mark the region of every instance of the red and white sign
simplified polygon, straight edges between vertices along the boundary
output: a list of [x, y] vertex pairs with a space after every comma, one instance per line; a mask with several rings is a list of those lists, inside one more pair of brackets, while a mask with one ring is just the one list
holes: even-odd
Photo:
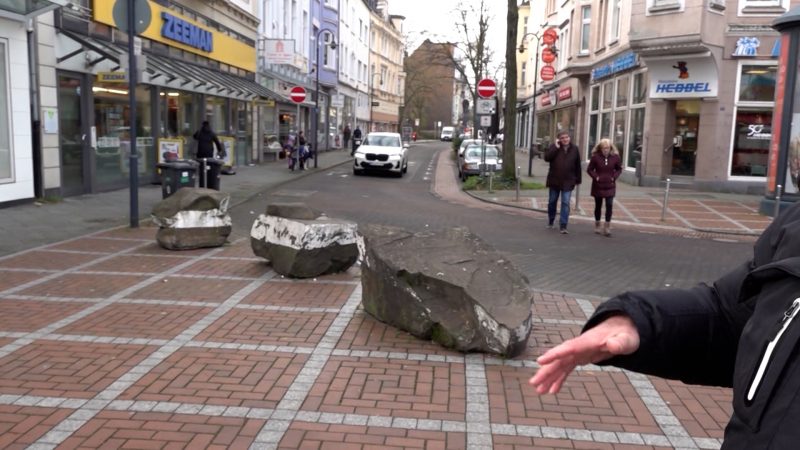
[[480, 97], [485, 98], [490, 98], [494, 96], [496, 92], [496, 84], [494, 80], [486, 78], [479, 80], [477, 87], [477, 93]]
[[301, 103], [305, 100], [306, 96], [306, 89], [301, 86], [296, 86], [291, 89], [290, 93], [290, 97], [293, 102], [297, 103]]
[[540, 72], [540, 76], [541, 80], [546, 81], [550, 81], [554, 79], [555, 75], [555, 70], [553, 66], [549, 65], [546, 65], [541, 68]]
[[545, 63], [549, 64], [555, 61], [556, 57], [556, 55], [553, 51], [553, 50], [548, 47], [546, 47], [542, 50], [541, 57], [542, 61]]
[[540, 99], [541, 105], [542, 107], [549, 106], [552, 104], [551, 100], [550, 95], [546, 93], [547, 94], [543, 94]]
[[542, 38], [542, 42], [546, 45], [552, 45], [556, 42], [558, 38], [558, 34], [555, 28], [549, 28], [543, 32]]
[[559, 101], [567, 100], [570, 99], [572, 94], [571, 87], [566, 87], [559, 89], [557, 95]]

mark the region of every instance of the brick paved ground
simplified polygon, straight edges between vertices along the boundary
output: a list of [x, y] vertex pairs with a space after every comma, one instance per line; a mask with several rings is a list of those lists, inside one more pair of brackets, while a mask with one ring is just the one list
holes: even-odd
[[545, 349], [577, 334], [597, 299], [577, 299], [547, 292], [534, 292], [535, 327], [524, 355], [512, 360], [449, 351], [373, 320], [360, 309], [359, 270], [313, 280], [289, 280], [276, 275], [265, 262], [252, 256], [247, 238], [217, 249], [170, 253], [153, 244], [154, 229], [117, 229], [0, 258], [0, 448], [178, 448], [389, 449], [668, 448], [718, 448], [730, 409], [730, 390], [694, 387], [610, 368], [584, 367], [568, 380], [561, 395], [536, 397], [526, 381], [536, 369], [535, 358]]

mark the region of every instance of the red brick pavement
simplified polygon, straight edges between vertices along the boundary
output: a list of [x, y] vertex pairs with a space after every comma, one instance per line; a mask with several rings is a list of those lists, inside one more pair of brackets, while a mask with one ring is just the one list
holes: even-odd
[[[125, 230], [119, 229], [52, 246], [78, 253], [39, 249], [0, 260], [0, 267], [0, 333], [32, 332], [33, 342], [13, 347], [14, 337], [0, 336], [0, 404], [0, 448], [23, 448], [36, 442], [75, 411], [68, 407], [47, 407], [65, 400], [92, 399], [127, 374], [138, 373], [113, 399], [119, 402], [89, 417], [58, 448], [248, 448], [264, 430], [277, 429], [268, 415], [297, 401], [297, 412], [328, 414], [328, 419], [289, 419], [277, 448], [466, 448], [470, 433], [465, 431], [479, 400], [486, 402], [489, 422], [469, 425], [508, 427], [489, 438], [497, 449], [558, 448], [668, 448], [606, 441], [602, 431], [635, 440], [642, 436], [666, 442], [663, 431], [625, 372], [583, 369], [567, 380], [564, 391], [556, 396], [536, 396], [525, 382], [533, 372], [532, 361], [547, 348], [577, 334], [586, 316], [578, 300], [555, 293], [534, 292], [534, 328], [525, 353], [512, 361], [483, 361], [477, 366], [485, 376], [485, 400], [470, 395], [465, 356], [376, 321], [359, 309], [333, 329], [337, 314], [318, 310], [344, 308], [355, 291], [359, 270], [311, 280], [269, 279], [270, 267], [263, 259], [253, 257], [246, 239], [220, 249], [169, 252], [152, 244], [154, 229]], [[647, 376], [681, 427], [693, 437], [719, 439], [730, 411], [730, 390], [692, 387]], [[206, 325], [195, 329], [190, 340], [151, 363], [158, 346], [88, 342], [84, 339], [145, 338], [172, 339], [188, 330], [234, 294], [247, 287], [247, 296]], [[31, 297], [25, 300], [3, 297], [1, 291], [51, 275], [47, 272], [19, 272], [1, 268], [25, 267], [38, 270], [72, 270], [75, 264], [88, 264], [82, 271], [163, 273], [160, 277], [79, 273], [64, 274], [16, 293]], [[147, 280], [152, 283], [84, 317], [70, 317], [96, 303], [51, 299], [47, 297], [73, 297], [107, 301], [132, 285]], [[589, 438], [569, 439], [542, 435], [548, 426], [560, 433], [592, 431]], [[64, 318], [70, 322], [49, 336], [34, 333]], [[401, 420], [390, 427], [384, 422], [365, 424], [372, 418]], [[315, 349], [332, 330], [338, 339]], [[191, 260], [178, 275], [163, 272]], [[173, 411], [180, 404], [198, 408], [196, 412]], [[180, 305], [181, 300], [208, 302], [207, 306]], [[444, 421], [433, 429], [423, 428], [423, 421]], [[160, 405], [174, 412], [138, 410]], [[309, 380], [306, 371], [318, 365], [319, 373]], [[131, 299], [145, 299], [161, 303], [132, 303]], [[256, 345], [284, 346], [271, 351]], [[251, 415], [226, 410], [241, 407]], [[45, 403], [30, 407], [17, 402]], [[321, 347], [334, 353], [316, 354]], [[199, 410], [203, 405], [220, 409]]]

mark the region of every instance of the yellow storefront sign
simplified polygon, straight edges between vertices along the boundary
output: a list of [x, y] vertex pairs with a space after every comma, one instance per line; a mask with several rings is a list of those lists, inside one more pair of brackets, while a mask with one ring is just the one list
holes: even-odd
[[[253, 72], [256, 70], [256, 52], [255, 48], [222, 33], [205, 27], [194, 21], [150, 0], [145, 0], [150, 12], [150, 23], [140, 36], [230, 65]], [[93, 19], [98, 22], [115, 27], [116, 23], [113, 13], [114, 7], [117, 2], [108, 0], [94, 0], [93, 5]]]
[[101, 72], [97, 73], [97, 82], [116, 83], [127, 83], [128, 81], [127, 72], [121, 71], [116, 71], [112, 72]]

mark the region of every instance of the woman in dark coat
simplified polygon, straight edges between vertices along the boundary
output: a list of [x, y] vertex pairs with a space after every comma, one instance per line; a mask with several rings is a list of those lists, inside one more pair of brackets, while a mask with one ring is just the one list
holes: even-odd
[[[615, 182], [622, 172], [621, 159], [616, 148], [609, 139], [601, 139], [593, 149], [587, 171], [592, 180], [591, 193], [595, 200], [594, 214], [595, 218], [595, 233], [610, 236], [610, 224], [613, 211], [613, 201], [616, 190]], [[603, 200], [605, 200], [605, 221], [601, 230], [601, 212]]]
[[225, 157], [225, 152], [224, 148], [214, 132], [212, 131], [208, 121], [204, 121], [201, 126], [200, 130], [196, 131], [193, 137], [198, 143], [196, 157], [197, 159], [208, 158], [213, 158], [214, 154], [214, 145], [216, 145], [218, 153], [222, 159]]

